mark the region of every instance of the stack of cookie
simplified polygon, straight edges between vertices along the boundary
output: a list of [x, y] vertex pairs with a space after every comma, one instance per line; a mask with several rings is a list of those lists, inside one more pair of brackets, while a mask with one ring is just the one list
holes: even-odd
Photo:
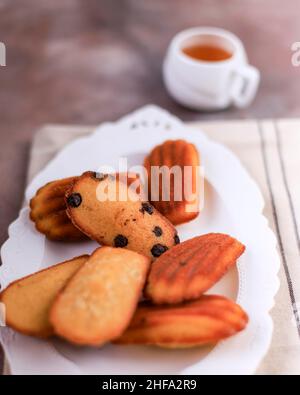
[[[173, 348], [189, 347], [215, 343], [244, 329], [248, 321], [248, 317], [241, 307], [224, 297], [204, 294], [234, 265], [246, 248], [238, 241], [227, 235], [217, 233], [199, 236], [181, 243], [174, 225], [194, 219], [200, 213], [187, 210], [190, 199], [175, 202], [176, 186], [171, 182], [170, 201], [162, 201], [159, 183], [157, 192], [159, 199], [150, 203], [144, 200], [129, 187], [133, 181], [130, 177], [124, 183], [120, 177], [87, 172], [80, 176], [52, 182], [40, 189], [32, 200], [30, 217], [35, 223], [38, 230], [51, 240], [63, 242], [77, 242], [90, 238], [102, 245], [91, 256], [85, 255], [56, 265], [10, 284], [0, 295], [0, 301], [6, 305], [6, 324], [24, 334], [40, 337], [59, 336], [74, 344], [100, 346], [108, 342], [123, 344], [142, 344]], [[145, 167], [150, 173], [151, 166], [192, 166], [191, 184], [195, 183], [199, 161], [199, 154], [193, 145], [181, 140], [168, 141], [154, 149], [145, 160]], [[107, 191], [114, 191], [118, 199], [107, 199]], [[197, 195], [194, 204], [200, 202]]]

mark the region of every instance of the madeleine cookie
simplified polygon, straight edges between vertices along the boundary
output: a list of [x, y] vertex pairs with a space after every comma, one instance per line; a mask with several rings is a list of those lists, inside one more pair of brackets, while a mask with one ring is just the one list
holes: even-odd
[[45, 235], [49, 239], [55, 241], [65, 241], [74, 242], [88, 239], [87, 236], [74, 226], [66, 214], [65, 193], [70, 186], [78, 177], [71, 177], [54, 181], [47, 184], [38, 190], [34, 198], [31, 199], [30, 204], [31, 211], [30, 212], [30, 218], [35, 224], [37, 230]]
[[[35, 197], [30, 200], [30, 218], [35, 224], [37, 230], [45, 235], [49, 240], [69, 242], [77, 242], [88, 239], [88, 237], [76, 227], [71, 222], [66, 212], [65, 195], [67, 191], [78, 177], [72, 177], [54, 181], [47, 184], [38, 190]], [[137, 174], [130, 173], [126, 174], [122, 173], [120, 174], [116, 174], [116, 177], [131, 186], [137, 179], [139, 182], [139, 178]], [[140, 186], [136, 187], [138, 191]]]
[[134, 313], [145, 282], [150, 263], [149, 259], [136, 252], [108, 247], [101, 247], [94, 252], [86, 263], [71, 280], [57, 298], [52, 307], [50, 315], [50, 321], [54, 328], [56, 334], [76, 344], [83, 345], [99, 346], [120, 336], [128, 325]]
[[158, 257], [170, 248], [179, 242], [176, 230], [172, 224], [164, 217], [150, 204], [141, 200], [140, 195], [133, 191], [124, 183], [120, 182], [113, 177], [106, 175], [98, 175], [97, 173], [87, 172], [75, 181], [66, 195], [67, 212], [74, 225], [87, 235], [101, 244], [121, 248], [126, 248], [140, 253], [153, 259]]
[[132, 320], [130, 325], [120, 338], [115, 341], [116, 344], [127, 344], [154, 345], [167, 348], [186, 348], [214, 344], [222, 340], [232, 336], [241, 331], [245, 328], [248, 322], [247, 314], [238, 305], [224, 297], [211, 295], [204, 296], [192, 302], [171, 306], [155, 306], [148, 303], [144, 303], [139, 306]]
[[9, 285], [0, 295], [0, 302], [5, 305], [6, 315], [6, 324], [10, 327], [23, 334], [39, 337], [47, 337], [53, 334], [53, 329], [48, 319], [48, 315], [51, 306], [56, 296], [66, 284], [69, 279], [79, 270], [88, 259], [88, 254], [56, 265], [16, 281]]
[[173, 248], [155, 261], [151, 267], [145, 292], [147, 297], [155, 304], [170, 304], [177, 303], [198, 298], [220, 280], [223, 276], [236, 262], [236, 261], [245, 250], [245, 246], [235, 239], [225, 234], [218, 234], [211, 233], [188, 240]]
[[145, 159], [144, 166], [147, 171], [148, 177], [148, 189], [151, 194], [150, 200], [154, 207], [158, 210], [175, 225], [191, 221], [198, 216], [199, 212], [200, 167], [200, 161], [198, 151], [194, 145], [183, 140], [177, 140], [175, 141], [169, 140], [155, 147]]

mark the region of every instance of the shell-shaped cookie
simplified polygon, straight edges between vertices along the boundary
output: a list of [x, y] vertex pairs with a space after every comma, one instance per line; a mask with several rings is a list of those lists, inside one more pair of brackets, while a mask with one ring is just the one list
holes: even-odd
[[87, 254], [53, 266], [18, 280], [10, 284], [0, 295], [0, 301], [5, 305], [6, 315], [6, 325], [23, 334], [43, 338], [51, 336], [54, 332], [48, 317], [51, 306], [57, 295], [75, 273], [82, 267], [89, 257]]
[[137, 306], [141, 292], [143, 288], [150, 263], [150, 259], [132, 251], [108, 247], [101, 247], [94, 252], [85, 264], [70, 281], [54, 302], [50, 312], [50, 320], [56, 334], [76, 344], [84, 345], [99, 346], [121, 335], [129, 324]]
[[37, 230], [45, 235], [49, 239], [55, 241], [64, 241], [75, 242], [88, 239], [86, 235], [73, 225], [66, 213], [65, 194], [77, 177], [72, 177], [50, 182], [38, 190], [35, 196], [30, 200], [30, 218], [35, 224]]
[[236, 262], [245, 249], [245, 246], [235, 239], [227, 235], [223, 234], [211, 233], [188, 240], [173, 248], [155, 261], [151, 268], [145, 293], [148, 298], [155, 304], [169, 304], [178, 303], [198, 298], [220, 280], [223, 276]]
[[[175, 225], [191, 221], [199, 215], [199, 196], [201, 187], [200, 172], [200, 160], [198, 151], [194, 145], [183, 140], [169, 140], [155, 147], [145, 159], [144, 164], [148, 177], [148, 183], [149, 199], [154, 206], [156, 208]], [[169, 169], [170, 173], [165, 170]]]
[[[36, 196], [30, 200], [30, 218], [35, 224], [37, 230], [45, 235], [50, 240], [68, 242], [77, 242], [86, 240], [89, 238], [75, 226], [71, 222], [66, 212], [65, 194], [69, 190], [71, 186], [79, 177], [72, 177], [53, 181], [48, 183], [37, 191]], [[116, 178], [126, 181], [128, 186], [137, 180], [140, 183], [138, 175], [131, 173], [117, 173]], [[138, 191], [140, 186], [137, 187]]]
[[99, 176], [93, 172], [86, 172], [74, 182], [72, 186], [66, 195], [67, 212], [74, 225], [91, 238], [103, 245], [122, 248], [126, 248], [140, 253], [153, 259], [158, 257], [170, 248], [179, 242], [176, 230], [173, 225], [150, 204], [142, 200], [139, 194], [129, 188], [126, 184], [111, 176]]
[[132, 320], [130, 325], [120, 338], [114, 342], [118, 344], [127, 344], [154, 345], [167, 348], [183, 348], [200, 346], [214, 344], [221, 340], [225, 339], [236, 334], [244, 329], [248, 322], [248, 316], [240, 306], [224, 297], [218, 296], [211, 295], [204, 296], [192, 302], [171, 306], [155, 306], [148, 303], [144, 303], [139, 306]]

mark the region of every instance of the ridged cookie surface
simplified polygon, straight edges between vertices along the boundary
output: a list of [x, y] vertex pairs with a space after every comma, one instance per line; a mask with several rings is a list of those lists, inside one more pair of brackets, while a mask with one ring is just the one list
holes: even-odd
[[188, 240], [173, 248], [155, 261], [151, 267], [146, 288], [146, 295], [154, 304], [171, 304], [189, 300], [196, 299], [212, 287], [236, 262], [245, 249], [245, 246], [235, 239], [227, 235], [223, 234], [211, 233]]
[[77, 177], [72, 177], [54, 181], [47, 184], [38, 190], [34, 198], [31, 199], [30, 204], [30, 218], [35, 224], [37, 230], [45, 235], [49, 239], [55, 241], [64, 241], [75, 242], [87, 239], [87, 236], [72, 224], [66, 213], [65, 194]]
[[[194, 145], [183, 140], [169, 140], [155, 147], [145, 159], [144, 164], [148, 174], [148, 179], [149, 183], [148, 188], [149, 192], [151, 191], [150, 201], [159, 211], [175, 225], [188, 222], [197, 217], [199, 213], [199, 202], [200, 176], [199, 171], [200, 161], [198, 151]], [[162, 167], [164, 166], [170, 169], [175, 166], [180, 167], [182, 176], [176, 184], [172, 175], [170, 179], [170, 199], [164, 202], [164, 190], [169, 187], [169, 182], [163, 182], [162, 174], [157, 178], [153, 176], [151, 169], [154, 167]], [[178, 192], [182, 195], [182, 200], [178, 200], [180, 196]], [[186, 169], [189, 167], [189, 171]]]
[[158, 257], [170, 248], [179, 242], [176, 230], [172, 224], [164, 217], [150, 204], [141, 200], [140, 195], [130, 190], [126, 184], [115, 179], [114, 177], [101, 175], [100, 177], [95, 173], [91, 172], [87, 172], [77, 179], [73, 184], [66, 196], [67, 212], [73, 223], [77, 227], [91, 238], [103, 245], [129, 249], [140, 253], [153, 259]]
[[66, 284], [69, 279], [79, 270], [88, 259], [88, 254], [56, 265], [44, 270], [11, 283], [0, 295], [0, 301], [5, 305], [6, 315], [6, 324], [22, 334], [40, 337], [47, 337], [53, 334], [53, 329], [49, 321], [48, 316], [52, 304], [57, 295]]
[[155, 306], [148, 303], [141, 304], [138, 308], [132, 320], [130, 325], [120, 338], [114, 342], [118, 344], [127, 344], [154, 345], [167, 348], [180, 348], [193, 347], [212, 344], [232, 336], [241, 331], [245, 328], [248, 322], [247, 314], [235, 303], [221, 296], [216, 296], [211, 295], [204, 296], [192, 302], [171, 306]]
[[132, 251], [108, 247], [101, 247], [94, 252], [86, 263], [71, 280], [54, 302], [50, 315], [50, 321], [54, 328], [56, 334], [75, 344], [84, 345], [99, 346], [112, 339], [119, 337], [129, 324], [134, 313], [145, 282], [150, 263], [148, 258]]

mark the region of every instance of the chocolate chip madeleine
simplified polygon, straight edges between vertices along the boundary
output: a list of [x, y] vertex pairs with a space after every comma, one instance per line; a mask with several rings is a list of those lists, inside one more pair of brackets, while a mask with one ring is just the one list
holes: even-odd
[[[71, 186], [78, 178], [77, 176], [58, 180], [48, 183], [37, 191], [36, 196], [30, 200], [30, 218], [35, 224], [37, 230], [45, 235], [50, 240], [68, 242], [78, 242], [89, 238], [75, 226], [71, 222], [66, 212], [65, 194], [69, 190]], [[126, 174], [124, 173], [118, 174], [115, 176], [128, 184], [126, 185], [130, 185], [137, 180], [139, 180], [138, 175], [131, 173]]]
[[108, 175], [99, 174], [92, 172], [86, 172], [73, 183], [66, 195], [67, 212], [74, 225], [91, 238], [101, 244], [121, 248], [126, 248], [140, 253], [153, 259], [158, 257], [170, 248], [179, 242], [176, 230], [172, 224], [163, 216], [149, 203], [142, 200], [139, 194], [132, 190], [124, 183], [112, 176]]

